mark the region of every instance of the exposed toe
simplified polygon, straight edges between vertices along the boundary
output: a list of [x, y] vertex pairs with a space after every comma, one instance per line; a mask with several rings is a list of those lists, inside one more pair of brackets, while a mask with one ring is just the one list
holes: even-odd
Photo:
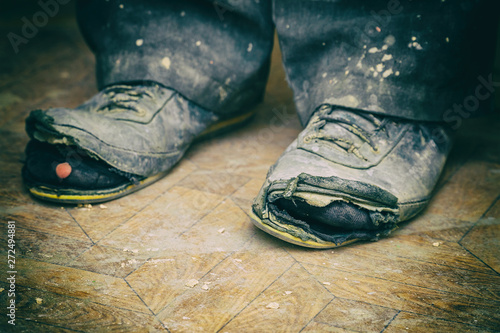
[[62, 145], [53, 145], [33, 140], [29, 142], [26, 151], [26, 161], [23, 170], [23, 174], [25, 181], [28, 185], [45, 186], [52, 188], [58, 188], [62, 189], [66, 188], [86, 190], [95, 190], [119, 186], [123, 184], [130, 183], [132, 177], [121, 174], [103, 161], [92, 158], [76, 147], [70, 147]]

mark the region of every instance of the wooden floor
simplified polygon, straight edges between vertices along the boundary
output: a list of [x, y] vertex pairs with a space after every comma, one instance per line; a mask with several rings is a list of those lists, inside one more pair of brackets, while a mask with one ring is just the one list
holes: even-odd
[[[0, 332], [15, 332], [300, 332], [500, 332], [500, 116], [470, 121], [458, 131], [457, 143], [430, 206], [422, 215], [405, 224], [390, 237], [375, 243], [362, 243], [333, 250], [306, 250], [275, 239], [253, 227], [247, 214], [268, 169], [300, 130], [277, 51], [273, 55], [272, 71], [265, 100], [258, 108], [258, 116], [244, 129], [195, 145], [170, 175], [140, 192], [118, 200], [88, 208], [53, 205], [33, 200], [23, 187], [20, 175], [24, 148], [28, 140], [24, 130], [24, 120], [30, 110], [55, 106], [75, 107], [95, 93], [94, 60], [79, 34], [71, 15], [58, 15], [15, 54], [6, 38], [0, 39], [0, 224], [1, 228], [0, 247]], [[7, 325], [8, 302], [7, 262], [8, 221], [16, 221], [16, 326]], [[18, 17], [2, 17], [0, 35], [20, 30]]]

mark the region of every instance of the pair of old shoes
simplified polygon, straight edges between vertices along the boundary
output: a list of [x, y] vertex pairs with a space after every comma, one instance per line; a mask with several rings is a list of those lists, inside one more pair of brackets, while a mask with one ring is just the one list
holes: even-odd
[[[283, 240], [303, 246], [317, 248], [330, 248], [361, 240], [375, 240], [390, 233], [398, 223], [414, 216], [427, 205], [451, 146], [451, 139], [446, 129], [438, 124], [414, 122], [325, 104], [318, 106], [305, 128], [271, 168], [265, 182], [255, 200], [250, 213], [257, 227]], [[251, 112], [224, 118], [189, 101], [175, 91], [153, 82], [137, 84], [110, 86], [76, 109], [59, 108], [32, 111], [26, 122], [26, 129], [31, 139], [26, 150], [27, 159], [23, 171], [24, 181], [31, 194], [42, 199], [64, 203], [95, 203], [120, 197], [148, 185], [164, 176], [180, 159], [193, 141], [209, 134], [238, 126], [250, 118]]]

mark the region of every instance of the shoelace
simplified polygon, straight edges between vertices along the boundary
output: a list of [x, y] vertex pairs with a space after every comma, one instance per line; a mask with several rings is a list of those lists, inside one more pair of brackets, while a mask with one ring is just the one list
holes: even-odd
[[129, 110], [141, 114], [145, 112], [140, 106], [139, 100], [146, 96], [150, 98], [154, 98], [153, 93], [143, 88], [138, 88], [134, 86], [122, 85], [117, 85], [109, 88], [104, 91], [104, 95], [107, 97], [107, 101], [97, 109], [97, 112], [120, 112], [124, 110]]
[[314, 132], [303, 138], [307, 143], [315, 139], [324, 140], [335, 144], [349, 153], [352, 153], [360, 159], [367, 160], [359, 151], [359, 147], [351, 140], [341, 137], [335, 137], [327, 134], [321, 129], [328, 123], [334, 123], [346, 130], [354, 134], [364, 142], [368, 143], [374, 151], [378, 151], [378, 148], [372, 138], [374, 132], [384, 131], [389, 138], [389, 135], [385, 128], [388, 123], [388, 119], [384, 118], [382, 121], [371, 114], [362, 112], [350, 111], [358, 116], [367, 120], [374, 124], [375, 128], [374, 130], [369, 131], [359, 126], [349, 119], [339, 116], [333, 116], [333, 114], [336, 110], [332, 105], [322, 105], [319, 109], [320, 113], [315, 121], [314, 128]]

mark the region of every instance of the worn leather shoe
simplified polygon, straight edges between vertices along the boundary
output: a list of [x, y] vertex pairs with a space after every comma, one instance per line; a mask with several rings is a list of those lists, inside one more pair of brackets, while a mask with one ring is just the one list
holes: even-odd
[[231, 118], [224, 118], [191, 102], [175, 91], [153, 82], [136, 83], [110, 86], [76, 109], [58, 108], [32, 111], [26, 122], [26, 130], [32, 141], [28, 146], [26, 152], [27, 157], [23, 172], [24, 181], [30, 192], [38, 198], [63, 203], [92, 203], [105, 201], [117, 198], [148, 185], [164, 176], [181, 158], [192, 142], [196, 139], [229, 129], [246, 121], [253, 113], [241, 113]]
[[266, 232], [288, 242], [311, 248], [333, 248], [360, 240], [377, 240], [393, 231], [398, 223], [409, 219], [417, 214], [427, 205], [451, 147], [450, 132], [440, 124], [416, 122], [345, 109], [340, 109], [330, 105], [321, 105], [312, 116], [307, 126], [270, 169], [266, 180], [253, 204], [251, 214], [255, 225]]

